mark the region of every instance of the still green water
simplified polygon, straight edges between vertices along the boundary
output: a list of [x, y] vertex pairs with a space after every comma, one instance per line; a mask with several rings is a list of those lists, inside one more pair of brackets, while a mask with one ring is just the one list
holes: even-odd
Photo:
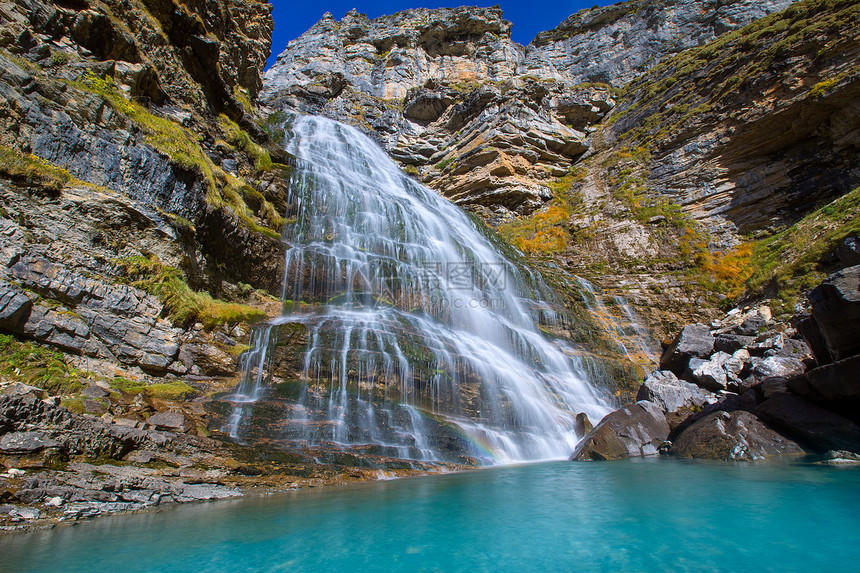
[[28, 535], [0, 537], [0, 571], [36, 572], [337, 571], [807, 571], [860, 571], [860, 469], [771, 464], [741, 465], [686, 463], [664, 458], [605, 463], [550, 463], [492, 469], [232, 501], [166, 508], [158, 513], [113, 517]]

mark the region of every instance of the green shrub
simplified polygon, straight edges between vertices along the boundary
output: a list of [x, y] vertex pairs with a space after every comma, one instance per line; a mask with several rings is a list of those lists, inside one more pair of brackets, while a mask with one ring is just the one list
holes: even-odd
[[265, 319], [267, 314], [263, 311], [246, 305], [214, 299], [209, 293], [193, 291], [185, 281], [183, 273], [178, 269], [163, 265], [157, 257], [132, 257], [114, 261], [134, 286], [158, 297], [170, 317], [176, 324], [185, 325], [200, 321], [206, 328], [211, 329], [223, 324], [233, 324], [243, 322], [253, 323]]
[[10, 335], [0, 335], [0, 373], [5, 378], [41, 388], [52, 394], [71, 394], [81, 390], [84, 386], [82, 380], [84, 373], [66, 363], [65, 356], [59, 352], [47, 349], [30, 342], [23, 342]]

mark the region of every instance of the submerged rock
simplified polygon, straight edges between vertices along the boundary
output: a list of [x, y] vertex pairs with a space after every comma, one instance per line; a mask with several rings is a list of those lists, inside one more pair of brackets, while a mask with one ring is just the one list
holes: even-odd
[[803, 449], [797, 444], [770, 429], [751, 413], [742, 411], [718, 411], [708, 415], [690, 426], [683, 431], [672, 446], [670, 453], [679, 457], [731, 461], [754, 461], [761, 460], [773, 455], [795, 455], [804, 453]]
[[669, 426], [659, 406], [649, 401], [640, 401], [628, 407], [617, 410], [607, 415], [578, 445], [570, 460], [577, 461], [612, 460], [621, 458], [654, 455], [658, 453], [658, 447], [665, 441], [669, 434]]

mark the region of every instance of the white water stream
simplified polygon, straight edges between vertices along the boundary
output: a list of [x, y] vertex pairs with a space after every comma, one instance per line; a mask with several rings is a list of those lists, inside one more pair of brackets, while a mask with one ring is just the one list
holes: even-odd
[[298, 216], [285, 230], [287, 274], [284, 286], [285, 316], [257, 330], [246, 360], [246, 376], [235, 397], [238, 403], [228, 430], [241, 439], [243, 419], [267, 382], [279, 326], [297, 322], [307, 328], [307, 350], [287, 431], [291, 440], [311, 445], [328, 443], [344, 447], [375, 445], [384, 454], [422, 460], [450, 459], [455, 454], [474, 456], [489, 463], [564, 458], [572, 452], [579, 437], [573, 432], [575, 414], [585, 411], [595, 423], [611, 409], [588, 380], [580, 359], [543, 334], [537, 324], [552, 324], [554, 317], [549, 304], [541, 301], [541, 280], [507, 259], [469, 216], [445, 199], [406, 176], [373, 141], [355, 129], [320, 117], [296, 117], [287, 150], [299, 160], [288, 191]]

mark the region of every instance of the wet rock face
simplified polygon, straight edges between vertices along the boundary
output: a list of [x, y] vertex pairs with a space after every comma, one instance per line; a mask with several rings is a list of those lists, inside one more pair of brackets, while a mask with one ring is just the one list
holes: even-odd
[[751, 413], [744, 411], [731, 412], [719, 411], [711, 414], [698, 421], [682, 432], [671, 448], [670, 453], [679, 457], [731, 461], [757, 461], [773, 455], [792, 455], [803, 454], [804, 450], [794, 442], [778, 434], [766, 426]]
[[607, 415], [578, 445], [570, 460], [575, 461], [611, 460], [631, 457], [653, 455], [658, 454], [658, 448], [668, 437], [670, 429], [660, 408], [651, 402], [640, 401], [627, 408], [615, 411]]

